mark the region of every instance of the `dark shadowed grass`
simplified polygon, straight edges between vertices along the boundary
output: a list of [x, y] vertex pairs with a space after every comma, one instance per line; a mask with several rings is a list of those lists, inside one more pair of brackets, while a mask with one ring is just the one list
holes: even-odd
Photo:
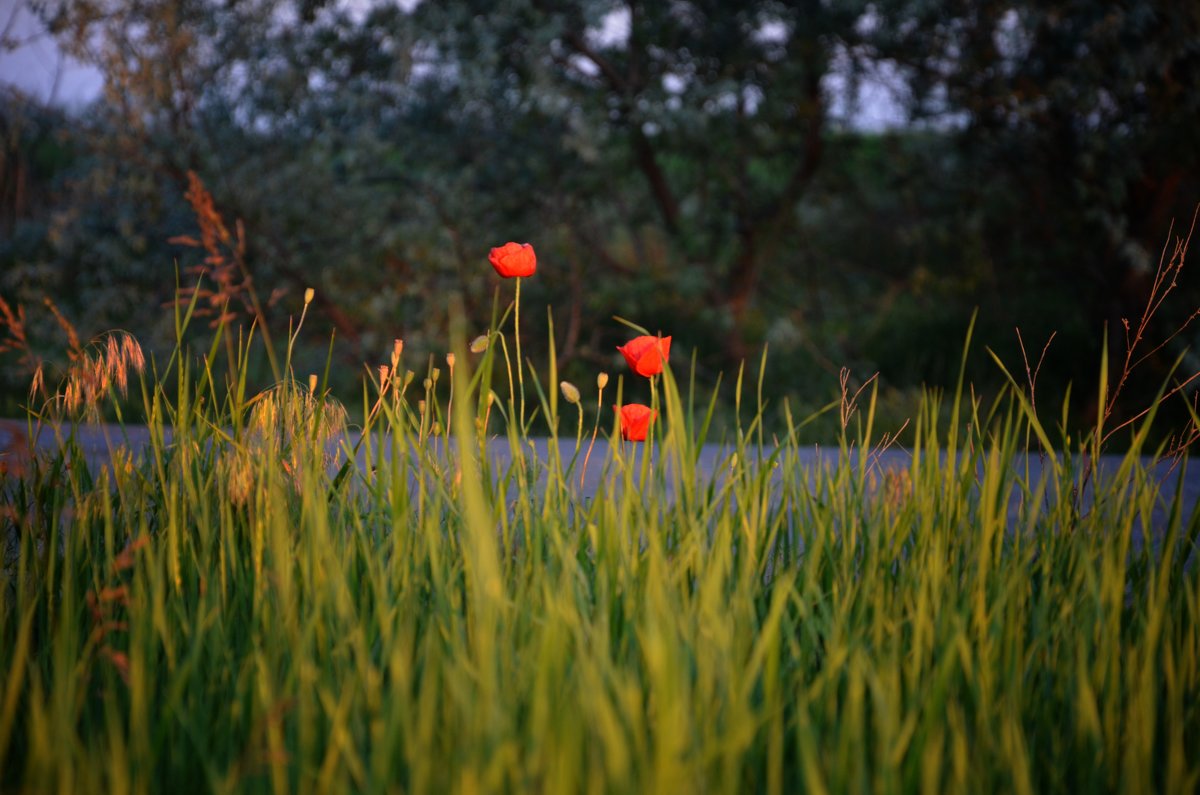
[[[202, 358], [183, 350], [141, 382], [151, 442], [144, 458], [89, 470], [71, 436], [0, 492], [6, 546], [0, 593], [0, 791], [635, 792], [1194, 791], [1200, 779], [1200, 587], [1194, 560], [1200, 512], [1167, 494], [1142, 458], [1154, 411], [1141, 420], [1119, 471], [1097, 475], [1087, 463], [1097, 441], [1048, 461], [1035, 480], [1019, 462], [1032, 439], [1051, 439], [1020, 390], [983, 406], [963, 387], [922, 401], [908, 467], [885, 470], [878, 460], [873, 390], [846, 417], [840, 452], [815, 469], [801, 465], [797, 416], [779, 439], [762, 433], [761, 377], [735, 380], [740, 424], [715, 472], [697, 465], [715, 404], [664, 374], [652, 393], [660, 415], [645, 446], [614, 441], [587, 465], [603, 472], [595, 490], [578, 487], [592, 428], [530, 369], [524, 380], [531, 406], [576, 442], [577, 456], [532, 453], [499, 318], [473, 353], [457, 338], [453, 363], [406, 379], [402, 351], [364, 380], [361, 448], [336, 447], [346, 411], [289, 368], [277, 387], [251, 397], [244, 378], [254, 341], [225, 335]], [[616, 378], [603, 398], [581, 388], [583, 402], [620, 402], [647, 385]], [[497, 432], [512, 446], [507, 465], [482, 452]], [[65, 409], [54, 402], [33, 421], [52, 434]], [[1155, 543], [1142, 543], [1158, 510]]]

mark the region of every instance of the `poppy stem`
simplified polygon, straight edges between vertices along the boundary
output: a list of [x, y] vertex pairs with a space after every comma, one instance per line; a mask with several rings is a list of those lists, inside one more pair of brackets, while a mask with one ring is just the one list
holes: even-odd
[[651, 418], [647, 425], [647, 430], [642, 451], [643, 457], [639, 489], [644, 489], [650, 469], [651, 455], [655, 439], [655, 435], [653, 430], [654, 420], [658, 413], [658, 396], [656, 386], [656, 382], [659, 376], [651, 376], [649, 380], [651, 393]]
[[583, 488], [588, 468], [590, 458], [598, 433], [598, 429], [603, 411], [603, 397], [604, 387], [600, 385], [598, 389], [597, 410], [597, 414], [590, 443], [586, 453], [580, 477], [580, 488]]
[[516, 347], [516, 357], [518, 361], [518, 377], [520, 400], [519, 429], [523, 435], [525, 431], [524, 421], [525, 417], [525, 396], [523, 382], [523, 360], [521, 352], [520, 325], [520, 299], [522, 278], [518, 276], [516, 280], [516, 291], [514, 311], [514, 335]]

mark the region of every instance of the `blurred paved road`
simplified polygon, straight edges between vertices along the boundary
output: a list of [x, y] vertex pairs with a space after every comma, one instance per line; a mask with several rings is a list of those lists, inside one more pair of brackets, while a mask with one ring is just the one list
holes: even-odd
[[[100, 424], [74, 427], [75, 439], [93, 468], [110, 462], [113, 449], [126, 448], [139, 452], [149, 444], [149, 432], [143, 427]], [[0, 420], [0, 474], [19, 475], [27, 470], [29, 453], [28, 428], [24, 421]], [[607, 443], [597, 440], [583, 489], [584, 494], [593, 494], [600, 482], [604, 462], [608, 456]], [[1200, 466], [1188, 467], [1182, 482], [1185, 517], [1200, 499]], [[707, 477], [719, 467], [728, 465], [729, 449], [711, 444], [705, 446], [700, 457], [700, 469]], [[801, 451], [801, 464], [812, 469], [832, 464], [838, 454], [837, 450], [810, 448]], [[1163, 480], [1163, 495], [1169, 499], [1174, 495], [1179, 484], [1181, 469], [1171, 471], [1169, 463], [1153, 464], [1152, 471]], [[890, 450], [881, 458], [883, 469], [907, 468], [911, 457], [904, 451]], [[493, 440], [490, 447], [494, 460], [503, 468], [512, 457], [506, 438]], [[53, 450], [61, 444], [52, 429], [44, 426], [36, 436], [37, 450]], [[1117, 456], [1102, 457], [1099, 468], [1102, 475], [1115, 473], [1121, 459]], [[560, 452], [564, 462], [570, 461], [574, 451], [574, 438], [560, 441]], [[1031, 456], [1028, 463], [1032, 480], [1035, 484], [1040, 476], [1041, 462], [1037, 456]], [[545, 461], [549, 447], [546, 438], [533, 441], [537, 455]], [[1165, 504], [1155, 517], [1154, 524], [1158, 526], [1165, 516]], [[353, 433], [347, 438], [351, 446], [358, 441], [358, 435]], [[60, 431], [66, 435], [72, 431], [68, 426]], [[365, 451], [359, 451], [360, 462]]]

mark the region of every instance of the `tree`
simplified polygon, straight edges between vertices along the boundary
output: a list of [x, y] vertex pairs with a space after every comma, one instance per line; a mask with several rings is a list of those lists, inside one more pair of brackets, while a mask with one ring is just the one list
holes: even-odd
[[992, 193], [1014, 197], [1004, 216], [988, 220], [990, 242], [1004, 260], [1049, 271], [1076, 290], [1084, 285], [1093, 320], [1110, 320], [1110, 331], [1139, 306], [1172, 219], [1189, 220], [1200, 189], [1200, 153], [1195, 132], [1200, 119], [1200, 8], [1196, 3], [1006, 2], [974, 0], [943, 4], [902, 1], [873, 10], [870, 57], [891, 59], [905, 70], [912, 89], [912, 109], [916, 119], [939, 120], [958, 130], [957, 141], [979, 183]]
[[[1054, 315], [1085, 343], [1098, 323], [1132, 315], [1170, 217], [1188, 217], [1197, 190], [1196, 10], [1187, 4], [920, 2], [725, 1], [507, 0], [407, 5], [279, 0], [56, 0], [40, 6], [62, 42], [106, 71], [107, 96], [81, 120], [74, 197], [58, 215], [53, 256], [62, 284], [88, 311], [113, 313], [130, 296], [151, 294], [147, 314], [169, 298], [174, 261], [191, 255], [164, 242], [195, 227], [182, 197], [190, 170], [200, 174], [227, 219], [245, 221], [253, 280], [276, 297], [317, 286], [318, 329], [334, 325], [355, 363], [385, 351], [392, 337], [405, 336], [409, 351], [436, 351], [445, 344], [447, 290], [461, 293], [474, 317], [484, 317], [494, 286], [482, 264], [487, 249], [507, 239], [533, 240], [549, 264], [526, 295], [557, 307], [562, 358], [609, 364], [620, 332], [608, 318], [624, 313], [691, 340], [713, 371], [733, 366], [762, 339], [791, 340], [787, 370], [799, 385], [816, 369], [883, 369], [898, 384], [932, 376], [918, 362], [957, 362], [957, 324], [975, 304], [994, 310], [1003, 328]], [[876, 136], [838, 123], [838, 96], [864, 74], [892, 76], [910, 96], [911, 126]]]
[[[795, 209], [820, 167], [828, 110], [825, 81], [836, 49], [853, 38], [862, 6], [856, 3], [589, 2], [553, 3], [521, 0], [503, 3], [422, 4], [414, 15], [423, 31], [433, 37], [444, 64], [459, 71], [452, 91], [467, 106], [474, 102], [499, 113], [499, 127], [518, 127], [521, 117], [542, 116], [557, 129], [556, 140], [538, 139], [551, 147], [554, 178], [563, 180], [564, 159], [571, 179], [637, 233], [651, 223], [673, 252], [673, 267], [699, 267], [705, 287], [698, 301], [718, 309], [732, 356], [745, 355], [749, 314], [765, 267], [795, 245]], [[578, 217], [568, 220], [574, 239], [604, 267], [620, 271], [642, 268], [606, 250]], [[629, 207], [625, 195], [604, 196], [606, 180], [613, 174], [636, 173], [643, 183], [641, 201]]]

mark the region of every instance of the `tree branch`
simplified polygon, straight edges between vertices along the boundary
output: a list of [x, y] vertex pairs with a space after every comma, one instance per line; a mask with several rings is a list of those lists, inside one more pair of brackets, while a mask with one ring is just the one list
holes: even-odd
[[596, 66], [613, 91], [625, 97], [631, 93], [631, 86], [611, 62], [588, 44], [582, 35], [577, 31], [571, 31], [563, 34], [563, 40], [574, 50]]
[[629, 127], [636, 163], [649, 185], [653, 198], [667, 230], [673, 235], [678, 235], [680, 228], [680, 215], [679, 204], [660, 165], [654, 146], [632, 113], [632, 98], [640, 88], [639, 84], [623, 75], [614, 64], [588, 44], [579, 31], [568, 31], [562, 35], [562, 40], [577, 53], [595, 65], [611, 90], [620, 100], [618, 105], [620, 114]]

